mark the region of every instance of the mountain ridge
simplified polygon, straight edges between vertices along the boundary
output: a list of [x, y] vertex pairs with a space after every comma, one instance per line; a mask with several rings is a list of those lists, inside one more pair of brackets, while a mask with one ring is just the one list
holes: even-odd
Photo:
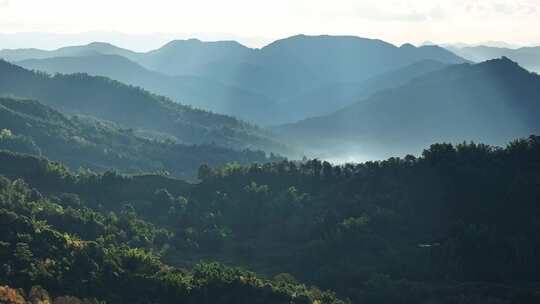
[[340, 142], [345, 150], [358, 151], [359, 154], [384, 155], [384, 149], [414, 154], [427, 142], [435, 140], [440, 141], [460, 142], [465, 140], [482, 141], [492, 144], [499, 144], [514, 137], [525, 136], [540, 131], [540, 125], [536, 118], [540, 113], [540, 104], [534, 100], [540, 100], [535, 88], [540, 86], [540, 76], [526, 70], [506, 57], [477, 64], [452, 65], [444, 69], [421, 76], [399, 87], [379, 92], [366, 100], [352, 105], [328, 115], [312, 118], [293, 124], [283, 126], [277, 130], [284, 140], [296, 138], [309, 146], [314, 150], [324, 150], [324, 146], [339, 146]]
[[267, 157], [263, 151], [238, 151], [209, 144], [203, 145], [187, 145], [175, 143], [167, 139], [149, 139], [136, 130], [124, 129], [116, 125], [85, 116], [66, 116], [34, 100], [0, 98], [0, 118], [2, 122], [0, 126], [0, 149], [46, 157], [52, 160], [64, 163], [74, 170], [82, 168], [98, 171], [114, 170], [123, 173], [167, 172], [172, 176], [192, 181], [196, 180], [198, 167], [204, 164], [212, 166], [223, 165], [233, 162], [245, 164], [258, 163], [279, 159], [275, 157]]
[[64, 75], [60, 74], [52, 76], [42, 73], [33, 72], [4, 61], [0, 61], [0, 94], [36, 99], [64, 113], [91, 115], [103, 120], [112, 121], [126, 127], [151, 130], [169, 134], [175, 137], [180, 142], [192, 144], [214, 143], [227, 147], [232, 147], [236, 149], [253, 148], [259, 147], [264, 150], [278, 152], [284, 147], [270, 139], [266, 131], [253, 125], [229, 116], [216, 114], [176, 103], [165, 97], [153, 94], [140, 88], [126, 85], [108, 78], [81, 74]]
[[106, 42], [92, 42], [84, 45], [68, 46], [52, 50], [44, 50], [32, 48], [26, 49], [6, 49], [0, 50], [0, 57], [7, 61], [20, 61], [30, 59], [42, 59], [58, 57], [64, 57], [96, 55], [102, 54], [107, 55], [116, 54], [130, 59], [134, 59], [140, 54], [130, 50], [121, 48]]
[[522, 47], [512, 48], [481, 45], [477, 46], [455, 47], [451, 46], [447, 48], [458, 55], [474, 62], [479, 62], [502, 57], [507, 57], [533, 72], [540, 73], [540, 46]]
[[[320, 111], [310, 111], [310, 100], [295, 98], [306, 96], [317, 90], [338, 83], [361, 83], [379, 75], [404, 68], [420, 61], [433, 60], [448, 64], [462, 63], [467, 61], [445, 49], [437, 47], [416, 47], [405, 44], [399, 47], [381, 40], [349, 36], [320, 35], [316, 36], [297, 35], [277, 40], [259, 49], [249, 48], [235, 41], [225, 41], [205, 42], [197, 39], [173, 40], [159, 48], [145, 53], [136, 53], [105, 43], [92, 43], [85, 46], [66, 47], [40, 57], [76, 57], [82, 61], [100, 54], [123, 56], [147, 70], [118, 76], [107, 64], [102, 64], [102, 75], [133, 84], [182, 102], [216, 112], [231, 115], [263, 125], [276, 125], [306, 118], [314, 114], [325, 114]], [[61, 63], [57, 68], [42, 62], [42, 68], [49, 72], [65, 71]], [[331, 101], [340, 98], [338, 89], [333, 91], [338, 95], [329, 96], [328, 107], [335, 105], [340, 106], [345, 103]], [[35, 58], [31, 67], [40, 68], [36, 60], [54, 61], [59, 59]], [[91, 66], [79, 70], [71, 69], [70, 72], [90, 72], [97, 67]], [[134, 78], [138, 74], [146, 74], [147, 81]], [[178, 77], [176, 82], [164, 76]], [[293, 111], [286, 105], [292, 102]]]
[[[42, 59], [30, 59], [15, 63], [28, 69], [43, 71], [49, 73], [72, 74], [82, 72], [95, 76], [103, 76], [120, 81], [127, 84], [141, 87], [160, 95], [166, 96], [177, 102], [217, 113], [238, 117], [240, 119], [263, 125], [270, 123], [272, 118], [276, 116], [275, 101], [266, 97], [238, 87], [223, 84], [217, 81], [198, 76], [170, 76], [147, 69], [137, 63], [119, 55], [95, 55], [93, 56], [71, 57], [58, 57]], [[267, 111], [259, 111], [260, 107], [265, 107]]]

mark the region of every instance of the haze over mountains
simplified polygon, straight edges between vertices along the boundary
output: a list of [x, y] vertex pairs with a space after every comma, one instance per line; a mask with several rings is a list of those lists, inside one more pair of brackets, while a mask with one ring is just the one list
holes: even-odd
[[[82, 72], [92, 75], [105, 76], [129, 84], [145, 88], [153, 92], [169, 97], [175, 101], [185, 103], [203, 109], [210, 109], [215, 112], [236, 116], [245, 120], [262, 124], [267, 124], [271, 122], [271, 117], [275, 117], [277, 113], [273, 113], [272, 109], [276, 112], [274, 101], [266, 97], [238, 87], [227, 85], [217, 81], [197, 76], [170, 76], [149, 70], [126, 58], [116, 55], [95, 55], [79, 57], [57, 57], [45, 59], [29, 59], [16, 63], [25, 68], [53, 73], [59, 73], [68, 74]], [[268, 111], [260, 111], [265, 107], [269, 107]]]
[[[410, 45], [399, 47], [380, 41], [347, 36], [309, 36], [299, 35], [277, 41], [261, 49], [250, 49], [234, 41], [204, 42], [195, 39], [173, 41], [157, 50], [145, 53], [135, 53], [103, 43], [95, 43], [84, 46], [62, 48], [54, 51], [20, 50], [1, 51], [0, 56], [28, 68], [41, 70], [51, 73], [85, 72], [94, 75], [102, 75], [165, 95], [177, 101], [205, 109], [234, 116], [263, 125], [276, 125], [330, 112], [351, 103], [366, 94], [353, 89], [350, 93], [340, 89], [358, 85], [364, 87], [369, 85], [360, 83], [389, 72], [426, 60], [447, 64], [462, 63], [463, 59], [439, 47], [431, 46], [417, 48]], [[327, 87], [334, 87], [335, 95], [329, 95], [326, 101], [314, 101], [309, 98], [323, 90], [328, 93]], [[97, 55], [117, 55], [130, 59], [108, 56]]]
[[[490, 110], [497, 102], [519, 109], [522, 98], [513, 83], [497, 83], [503, 72], [511, 73], [510, 79], [518, 79], [528, 72], [521, 69], [491, 69], [480, 78], [473, 66], [448, 74], [458, 68], [453, 65], [499, 57], [500, 48], [481, 47], [452, 49], [464, 58], [437, 46], [415, 47], [409, 44], [398, 47], [382, 41], [349, 36], [312, 36], [298, 35], [276, 41], [260, 49], [252, 49], [233, 41], [205, 42], [195, 39], [173, 41], [156, 50], [144, 53], [135, 52], [106, 43], [92, 43], [87, 45], [66, 47], [51, 51], [28, 49], [0, 51], [0, 56], [28, 69], [62, 74], [85, 73], [90, 75], [103, 76], [145, 89], [184, 104], [232, 116], [262, 126], [270, 126], [285, 143], [303, 153], [339, 159], [341, 155], [362, 155], [362, 159], [389, 155], [396, 152], [415, 153], [427, 143], [440, 140], [479, 140], [494, 144], [501, 144], [516, 136], [524, 136], [536, 130], [531, 124], [523, 127], [520, 118], [502, 119], [504, 109]], [[274, 141], [270, 133], [224, 117], [217, 120], [209, 113], [182, 124], [191, 126], [182, 132], [171, 126], [180, 122], [176, 119], [166, 126], [141, 117], [142, 112], [136, 110], [127, 116], [112, 115], [111, 106], [104, 102], [97, 111], [97, 105], [83, 111], [77, 106], [68, 110], [115, 122], [121, 125], [155, 131], [172, 136], [184, 143], [217, 143], [225, 147], [244, 147], [286, 153], [293, 151]], [[11, 82], [2, 93], [34, 98], [51, 103], [50, 96], [37, 89], [43, 85], [13, 91]], [[484, 100], [489, 96], [495, 97], [493, 103], [483, 103], [485, 121], [478, 118], [482, 107], [470, 104], [477, 94]], [[233, 134], [224, 137], [219, 124], [212, 126], [218, 120], [226, 121]], [[59, 82], [67, 76], [40, 77], [47, 83]], [[452, 112], [464, 122], [460, 128], [452, 127]], [[446, 125], [431, 133], [427, 129], [433, 122]], [[529, 68], [536, 63], [535, 55], [531, 53], [527, 60]], [[77, 75], [90, 82], [103, 82], [103, 79]], [[193, 123], [206, 132], [193, 134]], [[407, 125], [411, 130], [399, 127], [399, 122], [411, 120]], [[145, 93], [135, 93], [147, 99], [156, 99]], [[77, 94], [90, 95], [85, 87]], [[479, 49], [491, 50], [478, 56]], [[492, 129], [496, 126], [507, 126], [504, 130]], [[464, 107], [452, 106], [450, 99]], [[452, 76], [467, 79], [460, 83]], [[491, 66], [500, 61], [491, 61], [484, 65]], [[5, 79], [16, 80], [8, 72]], [[188, 109], [186, 113], [206, 113]], [[403, 106], [413, 102], [417, 108]], [[423, 113], [426, 118], [419, 119], [417, 113]], [[524, 52], [524, 48], [507, 52]], [[436, 80], [420, 82], [431, 77]], [[28, 73], [23, 77], [36, 78]], [[473, 91], [486, 90], [481, 94]], [[173, 106], [170, 102], [165, 108]]]
[[202, 144], [215, 143], [225, 147], [233, 147], [237, 149], [253, 148], [277, 152], [283, 152], [285, 148], [279, 144], [275, 143], [263, 129], [228, 116], [215, 114], [173, 102], [167, 98], [150, 93], [139, 88], [133, 87], [102, 77], [90, 76], [86, 74], [58, 75], [52, 76], [27, 70], [4, 61], [0, 61], [0, 93], [4, 95], [36, 99], [65, 113], [89, 115], [104, 120], [114, 122], [124, 127], [148, 134], [152, 137], [168, 137], [181, 143], [192, 144]]
[[135, 52], [114, 46], [108, 43], [94, 42], [89, 44], [80, 46], [69, 46], [50, 51], [49, 50], [31, 49], [5, 49], [0, 51], [0, 57], [8, 61], [18, 61], [28, 59], [39, 59], [59, 57], [77, 57], [95, 55], [120, 55], [129, 58], [133, 58], [139, 55]]
[[[444, 68], [447, 64], [432, 60], [423, 60], [405, 67], [383, 73], [361, 82], [346, 82], [332, 83], [310, 91], [301, 94], [284, 101], [283, 104], [289, 106], [292, 118], [296, 121], [301, 120], [306, 117], [313, 117], [331, 113], [346, 106], [353, 104], [358, 101], [368, 97], [375, 93], [383, 90], [400, 86], [419, 76]], [[304, 102], [309, 100], [309, 103]]]
[[[289, 141], [300, 142], [305, 146], [322, 153], [323, 157], [346, 155], [350, 151], [357, 151], [359, 159], [368, 159], [378, 155], [388, 156], [385, 151], [402, 154], [410, 153], [417, 154], [428, 142], [439, 141], [453, 142], [468, 141], [482, 141], [500, 145], [513, 138], [540, 132], [540, 122], [538, 118], [540, 114], [540, 76], [524, 69], [507, 57], [473, 65], [469, 64], [455, 65], [421, 76], [397, 88], [379, 92], [368, 98], [329, 115], [308, 119], [278, 128], [278, 132]], [[329, 150], [324, 147], [336, 147]]]
[[518, 63], [531, 71], [540, 72], [540, 47], [518, 47], [514, 48], [497, 46], [491, 46], [482, 45], [478, 46], [468, 46], [458, 47], [452, 46], [447, 48], [456, 54], [468, 60], [475, 62], [480, 62], [496, 58], [507, 57]]

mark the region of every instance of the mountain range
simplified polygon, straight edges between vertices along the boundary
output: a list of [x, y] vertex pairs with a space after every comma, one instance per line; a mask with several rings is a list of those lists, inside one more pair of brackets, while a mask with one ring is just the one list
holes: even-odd
[[98, 42], [94, 42], [86, 45], [64, 47], [54, 50], [45, 50], [29, 48], [27, 49], [4, 49], [0, 51], [0, 58], [9, 61], [17, 61], [29, 59], [41, 59], [59, 57], [76, 57], [94, 55], [102, 54], [105, 55], [120, 55], [127, 58], [135, 58], [138, 54], [129, 50], [120, 48], [108, 43]]
[[[197, 39], [175, 40], [156, 50], [144, 53], [134, 52], [105, 43], [97, 43], [62, 48], [54, 51], [19, 50], [0, 51], [0, 55], [25, 68], [60, 75], [50, 76], [33, 73], [52, 83], [75, 77], [83, 77], [85, 82], [106, 82], [103, 76], [165, 96], [176, 102], [240, 118], [241, 120], [184, 107], [139, 89], [108, 81], [114, 87], [121, 87], [149, 99], [159, 100], [150, 110], [131, 106], [129, 117], [117, 115], [126, 103], [113, 108], [107, 100], [107, 94], [97, 97], [101, 102], [81, 111], [81, 107], [65, 105], [58, 109], [67, 113], [89, 115], [121, 125], [164, 134], [186, 144], [216, 143], [224, 147], [260, 149], [297, 156], [299, 150], [307, 154], [341, 155], [342, 150], [379, 157], [387, 147], [405, 153], [417, 153], [419, 148], [432, 141], [480, 140], [493, 144], [503, 143], [514, 137], [525, 136], [535, 130], [532, 122], [523, 127], [522, 116], [503, 119], [505, 110], [523, 108], [516, 102], [528, 97], [518, 90], [519, 84], [512, 82], [499, 84], [501, 73], [511, 73], [508, 79], [535, 78], [530, 74], [506, 58], [471, 66], [470, 61], [480, 61], [484, 58], [467, 55], [464, 59], [443, 48], [434, 45], [418, 47], [407, 44], [398, 47], [383, 41], [349, 36], [314, 36], [298, 35], [276, 41], [260, 49], [252, 49], [233, 41], [203, 42]], [[12, 93], [11, 84], [1, 93], [33, 98], [55, 107], [48, 95], [26, 87]], [[463, 122], [452, 127], [451, 112]], [[252, 125], [272, 126], [274, 134]], [[506, 129], [498, 130], [495, 121], [505, 121]], [[292, 153], [279, 140], [299, 149]], [[487, 57], [496, 56], [498, 48], [474, 47], [494, 50]], [[479, 101], [492, 98], [493, 102], [480, 105]], [[495, 65], [507, 67], [490, 69], [482, 68]], [[78, 94], [91, 95], [81, 87]], [[66, 76], [66, 74], [85, 73], [90, 75]], [[416, 107], [403, 107], [404, 101]], [[160, 118], [165, 111], [169, 119]], [[408, 128], [411, 134], [401, 134]], [[182, 119], [174, 118], [182, 112]], [[434, 125], [441, 126], [430, 132]], [[526, 49], [506, 50], [517, 52]], [[466, 134], [470, 127], [474, 132]], [[535, 61], [531, 55], [530, 64]], [[147, 114], [156, 111], [155, 116]]]
[[393, 45], [383, 41], [349, 36], [297, 36], [276, 41], [260, 49], [251, 49], [233, 41], [176, 40], [151, 52], [135, 52], [102, 42], [50, 51], [32, 49], [0, 51], [0, 82], [0, 303], [236, 304], [467, 303], [540, 303], [539, 275], [540, 227], [540, 136], [540, 76], [508, 57], [466, 59], [438, 46]]
[[538, 119], [540, 112], [540, 76], [526, 70], [506, 57], [477, 64], [453, 65], [416, 78], [399, 87], [378, 92], [370, 97], [329, 115], [307, 119], [297, 123], [285, 125], [275, 129], [284, 140], [297, 143], [314, 151], [325, 151], [324, 156], [332, 158], [354, 151], [361, 157], [367, 158], [385, 155], [385, 151], [418, 154], [427, 142], [436, 141], [456, 142], [474, 140], [499, 145], [514, 138], [540, 132], [540, 123]]
[[[29, 68], [55, 73], [83, 72], [107, 77], [141, 87], [166, 96], [180, 102], [204, 109], [233, 116], [262, 125], [273, 125], [292, 122], [315, 115], [327, 114], [353, 102], [367, 93], [362, 90], [353, 90], [353, 94], [349, 93], [350, 84], [366, 87], [363, 83], [381, 75], [413, 65], [421, 61], [435, 61], [445, 64], [463, 63], [465, 60], [442, 48], [435, 46], [415, 47], [409, 44], [398, 47], [382, 41], [349, 36], [312, 36], [298, 35], [274, 42], [260, 49], [251, 49], [233, 41], [204, 42], [194, 39], [172, 41], [159, 49], [144, 53], [133, 52], [104, 43], [94, 43], [84, 46], [67, 47], [52, 51], [26, 50], [0, 50], [0, 57]], [[323, 90], [327, 93], [327, 100], [314, 102], [311, 97]]]
[[529, 70], [535, 72], [540, 73], [540, 47], [527, 47], [513, 48], [482, 45], [478, 46], [450, 47], [446, 47], [456, 54], [468, 60], [475, 62], [480, 62], [505, 56], [518, 63]]
[[228, 147], [241, 150], [246, 148], [261, 149], [266, 151], [283, 152], [287, 149], [272, 140], [267, 131], [255, 126], [232, 117], [195, 109], [188, 106], [173, 102], [169, 99], [148, 92], [104, 77], [90, 76], [86, 74], [57, 75], [53, 76], [28, 70], [4, 61], [0, 61], [0, 94], [5, 95], [34, 99], [66, 114], [79, 114], [92, 116], [101, 120], [110, 121], [126, 128], [132, 128], [139, 132], [144, 132], [152, 136], [167, 136], [177, 142], [188, 144], [205, 144], [214, 143], [224, 147]]
[[176, 143], [170, 140], [151, 140], [131, 129], [121, 128], [113, 123], [101, 121], [92, 117], [79, 115], [68, 117], [36, 101], [22, 99], [0, 98], [0, 149], [46, 157], [51, 160], [61, 162], [74, 170], [85, 168], [97, 171], [114, 170], [123, 173], [159, 172], [187, 180], [196, 180], [198, 167], [203, 164], [212, 166], [222, 166], [232, 162], [244, 164], [259, 163], [275, 160], [278, 158], [268, 158], [263, 151], [235, 150], [212, 145], [188, 145]]
[[[185, 103], [198, 108], [212, 110], [213, 112], [236, 116], [244, 120], [261, 124], [268, 124], [278, 114], [276, 105], [274, 101], [262, 95], [231, 85], [226, 85], [218, 81], [198, 76], [171, 76], [150, 70], [120, 55], [97, 55], [74, 57], [55, 57], [43, 59], [29, 59], [17, 62], [16, 64], [29, 69], [48, 72], [52, 74], [57, 73], [67, 74], [84, 73], [95, 76], [103, 76], [120, 81], [124, 83], [147, 89], [158, 94], [166, 96], [180, 103]], [[264, 108], [270, 110], [260, 111]]]
[[260, 49], [250, 49], [234, 42], [203, 42], [196, 40], [174, 41], [155, 51], [147, 53], [139, 62], [148, 68], [171, 75], [197, 75], [219, 80], [224, 83], [231, 84], [250, 89], [268, 97], [280, 100], [323, 85], [338, 82], [360, 82], [382, 73], [406, 66], [421, 60], [434, 60], [446, 63], [461, 63], [465, 60], [442, 48], [434, 46], [416, 48], [409, 44], [398, 47], [382, 41], [349, 36], [312, 36], [298, 35], [276, 41]]
[[[383, 90], [400, 86], [415, 78], [443, 68], [449, 65], [433, 60], [423, 60], [401, 68], [383, 73], [361, 82], [350, 82], [334, 83], [323, 86], [314, 90], [308, 91], [284, 101], [282, 104], [290, 107], [291, 120], [297, 121], [307, 117], [314, 117], [326, 114], [330, 114], [347, 106], [369, 97], [374, 94]], [[307, 106], [304, 101], [310, 101]]]

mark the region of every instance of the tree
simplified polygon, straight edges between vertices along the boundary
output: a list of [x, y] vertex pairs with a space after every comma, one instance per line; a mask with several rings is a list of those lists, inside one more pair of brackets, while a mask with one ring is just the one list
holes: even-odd
[[199, 168], [198, 173], [198, 179], [202, 181], [206, 181], [210, 179], [214, 174], [213, 169], [206, 164], [202, 164]]

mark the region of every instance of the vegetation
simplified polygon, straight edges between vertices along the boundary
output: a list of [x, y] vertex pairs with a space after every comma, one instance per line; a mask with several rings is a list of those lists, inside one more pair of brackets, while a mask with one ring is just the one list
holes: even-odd
[[[30, 187], [21, 179], [12, 181], [0, 176], [0, 254], [3, 269], [0, 273], [0, 284], [5, 284], [26, 290], [32, 299], [36, 293], [42, 294], [42, 301], [50, 300], [50, 295], [55, 298], [54, 303], [81, 303], [78, 299], [64, 295], [74, 295], [80, 298], [97, 299], [111, 303], [300, 303], [342, 303], [330, 293], [326, 293], [295, 283], [263, 279], [247, 271], [227, 267], [217, 263], [201, 263], [194, 266], [192, 270], [174, 268], [161, 263], [159, 256], [166, 248], [171, 237], [170, 233], [138, 218], [130, 206], [125, 206], [121, 212], [100, 212], [87, 207], [76, 194], [45, 195]], [[26, 303], [21, 293], [8, 287], [0, 287], [0, 300], [4, 303]], [[51, 164], [43, 171], [66, 181], [72, 178], [62, 167]], [[42, 286], [47, 292], [36, 286]]]
[[262, 149], [269, 152], [290, 152], [290, 149], [274, 141], [267, 132], [253, 125], [238, 120], [232, 117], [199, 110], [174, 102], [164, 97], [152, 94], [140, 88], [129, 86], [105, 77], [95, 77], [84, 74], [63, 75], [59, 74], [53, 76], [40, 72], [33, 72], [0, 60], [0, 94], [7, 96], [13, 96], [37, 100], [65, 114], [80, 114], [115, 123], [126, 129], [145, 130], [148, 134], [157, 133], [165, 134], [178, 142], [188, 144], [209, 144], [214, 143], [220, 146], [241, 150], [246, 148], [257, 149]]
[[[6, 272], [0, 283], [28, 290], [34, 285], [41, 285], [55, 296], [66, 294], [115, 302], [132, 301], [167, 303], [174, 298], [197, 303], [253, 303], [255, 298], [263, 303], [338, 303], [332, 295], [298, 285], [298, 281], [336, 291], [339, 297], [358, 303], [534, 303], [540, 300], [537, 286], [540, 264], [536, 256], [540, 243], [538, 236], [540, 209], [537, 203], [540, 196], [540, 136], [511, 142], [505, 149], [470, 142], [458, 145], [434, 144], [419, 157], [409, 156], [382, 161], [336, 166], [316, 160], [297, 162], [286, 161], [246, 166], [229, 165], [221, 168], [199, 167], [200, 183], [191, 185], [163, 177], [98, 174], [90, 172], [71, 173], [63, 166], [27, 156], [0, 152], [0, 173], [16, 181], [3, 180], [3, 215], [2, 242], [7, 242], [4, 261], [18, 271]], [[200, 265], [201, 260], [210, 260], [254, 270], [261, 276], [213, 263]], [[41, 266], [45, 259], [55, 257], [52, 266]], [[82, 276], [85, 281], [80, 284], [69, 278]], [[115, 286], [115, 294], [106, 289], [99, 286]], [[164, 265], [172, 265], [190, 270], [181, 270]]]
[[[492, 303], [538, 299], [537, 289], [526, 290], [536, 282], [540, 265], [536, 255], [540, 242], [537, 234], [540, 212], [537, 202], [540, 194], [540, 137], [512, 142], [505, 150], [480, 144], [435, 144], [419, 158], [410, 156], [356, 165], [335, 166], [315, 160], [303, 163], [283, 162], [272, 165], [230, 168], [219, 170], [202, 170], [204, 182], [197, 186], [189, 200], [196, 200], [197, 210], [206, 209], [206, 214], [215, 214], [219, 224], [231, 230], [233, 237], [227, 241], [245, 250], [237, 257], [237, 263], [247, 263], [254, 270], [288, 272], [301, 280], [334, 290], [358, 303], [417, 303], [424, 299], [445, 299], [452, 304], [457, 293], [469, 293], [467, 301], [489, 303], [486, 293], [496, 290], [505, 290]], [[189, 213], [189, 219], [197, 217]], [[232, 247], [226, 243], [222, 248]]]
[[151, 172], [170, 175], [188, 180], [195, 180], [199, 166], [204, 163], [214, 166], [219, 166], [234, 162], [242, 164], [261, 163], [280, 159], [273, 155], [267, 156], [263, 151], [235, 150], [221, 147], [214, 144], [194, 145], [180, 144], [165, 136], [159, 139], [148, 138], [146, 134], [84, 116], [67, 117], [35, 101], [5, 98], [0, 98], [0, 149], [46, 157], [56, 161], [61, 161], [73, 169], [88, 168], [96, 171], [115, 170], [126, 173]]
[[[0, 97], [0, 303], [60, 304], [64, 303], [341, 304], [349, 303], [402, 304], [432, 303], [451, 304], [481, 303], [492, 304], [540, 303], [540, 204], [540, 136], [514, 140], [504, 148], [470, 142], [433, 144], [418, 155], [354, 164], [335, 165], [318, 159], [290, 161], [269, 152], [294, 153], [263, 129], [234, 118], [194, 109], [110, 79], [80, 74], [52, 76], [0, 61], [0, 94], [28, 98]], [[51, 58], [48, 63], [82, 64], [87, 70], [106, 69], [123, 77], [145, 77], [157, 87], [188, 95], [184, 87], [204, 96], [238, 99], [239, 110], [256, 111], [270, 123], [333, 110], [357, 98], [372, 96], [334, 113], [274, 129], [290, 142], [334, 151], [361, 143], [363, 152], [418, 151], [428, 142], [481, 139], [493, 144], [540, 131], [539, 77], [506, 58], [478, 64], [444, 65], [464, 60], [438, 47], [393, 46], [381, 41], [351, 37], [295, 36], [254, 51], [233, 42], [174, 41], [155, 51], [139, 54], [102, 43], [50, 51], [8, 51], [10, 58], [72, 56], [68, 59]], [[258, 101], [286, 108], [283, 115], [249, 101], [265, 95]], [[185, 87], [171, 85], [181, 79]], [[157, 71], [146, 70], [132, 61]]]
[[32, 287], [28, 294], [19, 290], [11, 288], [8, 286], [0, 286], [0, 303], [11, 304], [80, 304], [99, 304], [99, 302], [95, 300], [84, 299], [82, 300], [76, 297], [70, 296], [61, 296], [54, 298], [50, 296], [48, 292], [44, 289], [38, 286]]

